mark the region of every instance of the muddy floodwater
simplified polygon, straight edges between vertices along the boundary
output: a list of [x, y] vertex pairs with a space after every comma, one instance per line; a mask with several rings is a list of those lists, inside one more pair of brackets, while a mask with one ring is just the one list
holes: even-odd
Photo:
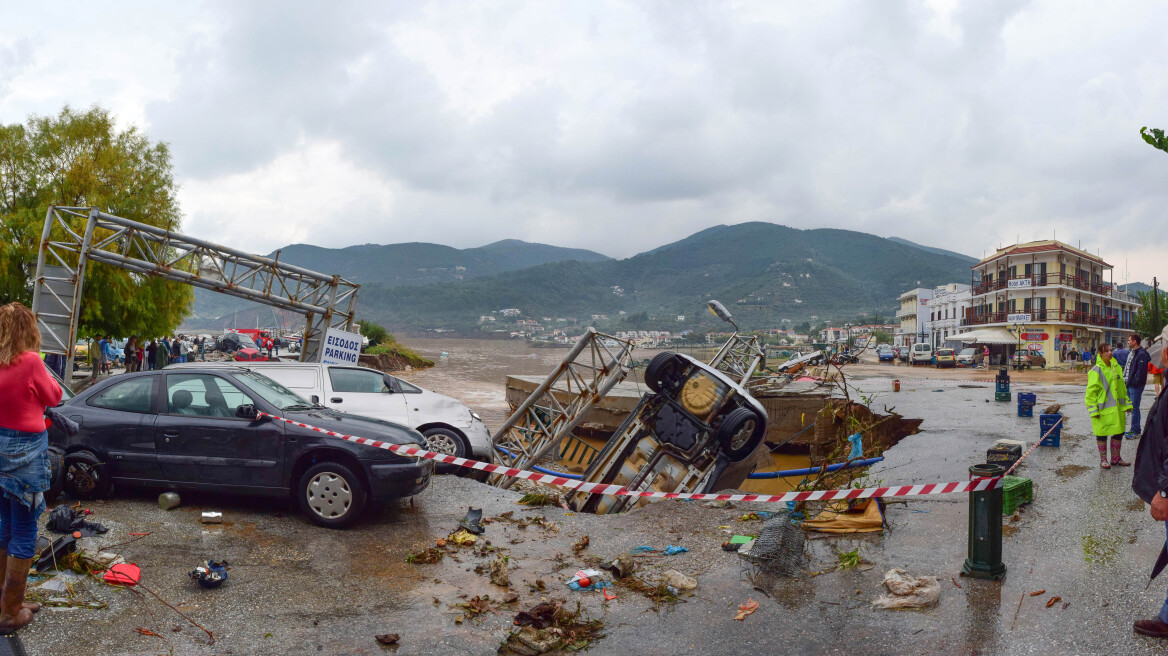
[[[492, 432], [501, 425], [509, 413], [506, 397], [506, 376], [511, 375], [546, 375], [553, 371], [568, 353], [568, 348], [534, 348], [519, 340], [421, 339], [403, 339], [402, 342], [436, 363], [434, 367], [397, 374], [425, 388], [459, 399], [480, 414]], [[775, 494], [790, 491], [800, 478], [754, 480], [744, 484], [744, 489], [758, 493]], [[773, 454], [774, 466], [766, 471], [786, 470], [807, 467], [810, 459], [804, 455]], [[658, 350], [636, 349], [633, 354], [634, 362], [654, 357]], [[713, 353], [691, 352], [696, 357], [707, 358]]]

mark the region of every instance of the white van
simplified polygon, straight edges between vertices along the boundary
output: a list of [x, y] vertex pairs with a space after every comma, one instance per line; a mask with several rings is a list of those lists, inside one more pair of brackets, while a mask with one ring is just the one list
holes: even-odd
[[[340, 411], [387, 421], [413, 428], [424, 436], [430, 450], [456, 456], [485, 458], [489, 455], [490, 433], [478, 415], [458, 400], [421, 388], [374, 369], [359, 366], [293, 362], [248, 362], [240, 365], [274, 380], [307, 400]], [[185, 363], [167, 368], [196, 368], [200, 366], [222, 366], [222, 363]]]
[[917, 343], [912, 346], [910, 357], [910, 363], [914, 365], [919, 364], [930, 364], [933, 356], [931, 345], [927, 343]]

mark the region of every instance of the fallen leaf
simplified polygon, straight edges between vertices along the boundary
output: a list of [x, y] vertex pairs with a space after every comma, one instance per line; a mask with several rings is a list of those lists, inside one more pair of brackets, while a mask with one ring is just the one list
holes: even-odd
[[1043, 594], [1046, 592], [1045, 589], [1034, 592], [1031, 592], [1029, 596], [1038, 596]]
[[734, 619], [736, 620], [743, 621], [745, 617], [755, 612], [759, 607], [758, 602], [748, 598], [748, 602], [744, 604], [739, 605], [739, 610]]

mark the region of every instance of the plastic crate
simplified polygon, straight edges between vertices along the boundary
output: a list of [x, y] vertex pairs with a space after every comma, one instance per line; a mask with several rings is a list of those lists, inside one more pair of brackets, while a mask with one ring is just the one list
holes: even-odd
[[1011, 467], [1021, 458], [1023, 451], [1020, 445], [1012, 444], [997, 443], [987, 450], [986, 461], [989, 464], [997, 464], [1002, 466], [1007, 470]]
[[[1060, 412], [1059, 414], [1041, 414], [1039, 425], [1040, 429], [1039, 436], [1041, 439], [1040, 446], [1060, 447], [1061, 431], [1063, 424], [1058, 422], [1064, 418]], [[1041, 438], [1049, 431], [1052, 431], [1045, 438]], [[1058, 423], [1057, 427], [1054, 425]], [[1054, 427], [1053, 431], [1050, 430]]]
[[1025, 404], [1032, 406], [1036, 404], [1036, 394], [1032, 392], [1018, 392], [1018, 404]]
[[1018, 408], [1018, 417], [1031, 418], [1035, 415], [1033, 411], [1034, 406], [1029, 404], [1024, 404], [1019, 401]]
[[1003, 515], [1011, 515], [1021, 506], [1033, 501], [1033, 485], [1031, 479], [1010, 475], [1003, 478]]
[[995, 400], [999, 402], [1011, 402], [1011, 393], [1008, 391], [996, 391], [995, 394]]
[[996, 381], [996, 392], [1001, 393], [1008, 393], [1010, 390], [1010, 385], [1009, 381]]

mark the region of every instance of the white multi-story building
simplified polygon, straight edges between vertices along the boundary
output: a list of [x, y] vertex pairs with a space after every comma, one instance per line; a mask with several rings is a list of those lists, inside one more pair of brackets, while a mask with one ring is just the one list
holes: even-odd
[[934, 290], [925, 288], [917, 288], [899, 295], [900, 309], [895, 316], [900, 322], [900, 328], [894, 336], [894, 346], [907, 346], [915, 343], [928, 341], [928, 336], [926, 324], [929, 320], [929, 312], [928, 303], [932, 298]]
[[1016, 342], [1006, 347], [1007, 352], [1019, 346], [1044, 353], [1049, 364], [1064, 360], [1068, 349], [1082, 350], [1104, 343], [1116, 344], [1123, 342], [1134, 328], [1134, 320], [1140, 304], [1134, 296], [1120, 289], [1110, 280], [1113, 267], [1098, 256], [1057, 241], [1037, 241], [1004, 247], [972, 267], [972, 310], [969, 317], [969, 325], [980, 333], [998, 332], [1005, 343], [1007, 334], [1015, 337]]
[[968, 322], [964, 322], [971, 307], [971, 285], [952, 283], [934, 288], [932, 299], [928, 301], [929, 320], [926, 329], [929, 335], [929, 341], [934, 349], [943, 347], [956, 348], [960, 351], [961, 344], [948, 338], [969, 330]]

